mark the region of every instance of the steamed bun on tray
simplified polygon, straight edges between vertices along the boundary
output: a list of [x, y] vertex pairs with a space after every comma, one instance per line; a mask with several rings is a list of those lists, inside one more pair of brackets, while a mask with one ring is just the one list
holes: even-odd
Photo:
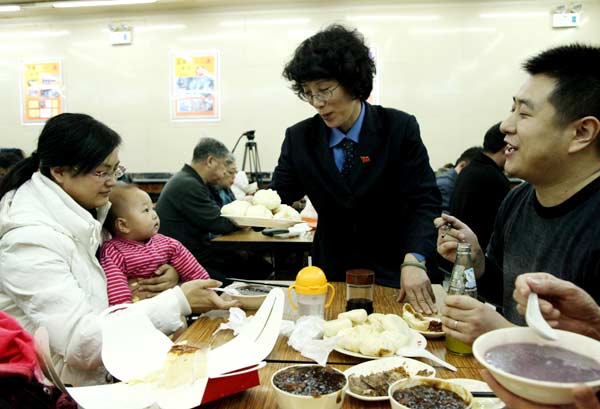
[[295, 209], [290, 206], [281, 203], [281, 199], [276, 191], [269, 189], [257, 191], [252, 199], [252, 203], [245, 200], [236, 200], [222, 207], [221, 211], [221, 215], [230, 219], [241, 226], [272, 227], [287, 227], [301, 221], [301, 216]]
[[383, 314], [375, 313], [368, 315], [364, 309], [358, 309], [338, 314], [338, 319], [325, 322], [323, 330], [325, 337], [340, 336], [337, 346], [345, 350], [373, 357], [394, 356], [396, 351], [410, 342], [411, 336], [411, 330], [402, 318], [394, 314]]

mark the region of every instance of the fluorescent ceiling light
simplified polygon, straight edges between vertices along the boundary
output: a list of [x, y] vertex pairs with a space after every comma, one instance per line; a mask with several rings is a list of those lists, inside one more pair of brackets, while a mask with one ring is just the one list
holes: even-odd
[[0, 12], [17, 12], [21, 10], [21, 7], [18, 5], [3, 5], [1, 6], [0, 7]]
[[66, 8], [87, 7], [110, 6], [126, 5], [137, 4], [143, 4], [154, 3], [159, 0], [83, 0], [81, 1], [65, 1], [55, 2], [51, 5], [55, 8]]
[[251, 26], [261, 26], [282, 25], [305, 24], [310, 22], [310, 18], [291, 18], [287, 19], [263, 19], [257, 20], [253, 19], [243, 20], [236, 20], [224, 21], [219, 24], [222, 26], [228, 27]]
[[427, 29], [429, 28], [419, 29], [413, 29], [409, 30], [409, 33], [414, 34], [441, 34], [464, 33], [476, 33], [495, 32], [497, 28], [489, 28], [467, 27], [462, 28], [435, 28]]
[[389, 21], [435, 21], [441, 18], [439, 15], [359, 15], [357, 16], [346, 16], [345, 20], [352, 21], [376, 22]]
[[513, 18], [518, 18], [541, 17], [548, 17], [550, 13], [546, 12], [506, 12], [504, 13], [482, 13], [479, 17], [483, 19], [492, 19]]

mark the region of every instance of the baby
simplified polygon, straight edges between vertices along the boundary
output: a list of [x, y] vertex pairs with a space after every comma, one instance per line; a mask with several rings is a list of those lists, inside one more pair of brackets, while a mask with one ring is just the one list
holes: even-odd
[[106, 274], [109, 305], [133, 302], [132, 294], [128, 286], [128, 278], [147, 278], [155, 276], [155, 272], [162, 264], [169, 264], [176, 269], [182, 281], [188, 281], [196, 279], [210, 279], [209, 274], [197, 261], [191, 253], [177, 240], [158, 234], [159, 226], [159, 219], [148, 194], [132, 184], [118, 184], [113, 190], [110, 195], [111, 208], [104, 226], [112, 233], [113, 238], [103, 244], [100, 254], [100, 262]]

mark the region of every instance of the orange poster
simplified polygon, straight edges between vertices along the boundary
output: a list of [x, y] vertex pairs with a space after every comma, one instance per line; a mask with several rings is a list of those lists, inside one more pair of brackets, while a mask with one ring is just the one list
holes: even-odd
[[220, 114], [218, 56], [217, 52], [199, 52], [185, 55], [179, 54], [174, 56], [172, 62], [172, 89], [171, 101], [172, 120], [220, 120]]
[[50, 118], [63, 112], [64, 110], [64, 99], [62, 69], [62, 62], [59, 60], [45, 60], [47, 61], [29, 62], [24, 62], [22, 66], [22, 76], [21, 89], [22, 101], [21, 110], [23, 123], [42, 123]]

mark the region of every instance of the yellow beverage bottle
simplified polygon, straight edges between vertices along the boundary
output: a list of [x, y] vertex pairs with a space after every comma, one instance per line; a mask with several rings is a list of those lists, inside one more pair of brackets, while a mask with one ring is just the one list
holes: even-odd
[[[467, 295], [477, 299], [477, 291], [474, 271], [471, 259], [471, 245], [467, 243], [458, 243], [456, 260], [453, 269], [448, 291], [448, 295]], [[462, 342], [446, 334], [446, 347], [449, 352], [461, 355], [468, 355], [472, 354], [472, 349], [471, 345]]]

